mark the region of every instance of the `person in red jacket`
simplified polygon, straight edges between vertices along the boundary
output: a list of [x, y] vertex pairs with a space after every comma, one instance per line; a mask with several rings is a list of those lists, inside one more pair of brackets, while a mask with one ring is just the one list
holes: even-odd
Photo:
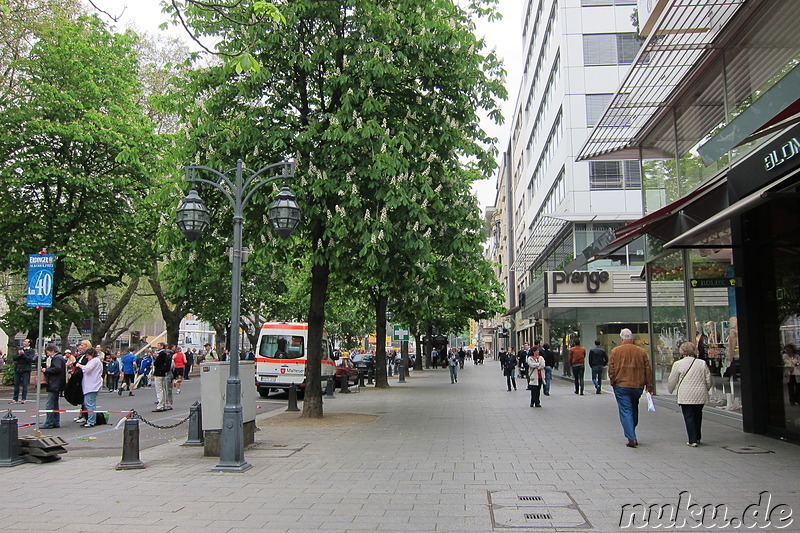
[[176, 348], [176, 352], [173, 357], [174, 375], [175, 381], [173, 382], [173, 386], [176, 390], [176, 394], [180, 394], [181, 384], [184, 378], [184, 373], [186, 365], [186, 356], [179, 346]]
[[575, 389], [575, 394], [584, 395], [584, 377], [585, 365], [586, 351], [584, 347], [580, 345], [579, 339], [575, 339], [573, 346], [569, 351], [569, 360], [574, 379]]

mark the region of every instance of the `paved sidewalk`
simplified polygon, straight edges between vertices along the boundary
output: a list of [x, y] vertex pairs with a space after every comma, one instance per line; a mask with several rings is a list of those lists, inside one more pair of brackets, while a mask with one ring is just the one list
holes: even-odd
[[[679, 494], [687, 490], [698, 504], [726, 505], [731, 518], [759, 501], [759, 492], [771, 492], [771, 507], [783, 503], [800, 513], [800, 447], [708, 421], [704, 425], [704, 446], [688, 448], [681, 414], [664, 408], [649, 414], [642, 402], [638, 449], [626, 448], [610, 388], [600, 395], [574, 396], [570, 383], [555, 379], [551, 397], [543, 397], [543, 409], [528, 408], [528, 391], [507, 392], [497, 361], [487, 361], [482, 367], [468, 363], [452, 386], [447, 370], [426, 370], [387, 390], [367, 389], [325, 401], [326, 413], [353, 413], [377, 416], [373, 421], [343, 425], [320, 424], [303, 428], [276, 422], [290, 415], [278, 409], [272, 421], [260, 414], [256, 446], [246, 450], [245, 457], [254, 467], [241, 474], [211, 472], [216, 458], [202, 458], [202, 450], [169, 443], [141, 452], [145, 470], [115, 471], [119, 459], [71, 457], [46, 465], [27, 464], [0, 470], [0, 528], [4, 532], [198, 532], [405, 531], [547, 532], [618, 531], [623, 504], [678, 504]], [[800, 517], [796, 516], [784, 531], [800, 531]], [[722, 447], [738, 447], [742, 451], [771, 451], [763, 454], [735, 453]]]

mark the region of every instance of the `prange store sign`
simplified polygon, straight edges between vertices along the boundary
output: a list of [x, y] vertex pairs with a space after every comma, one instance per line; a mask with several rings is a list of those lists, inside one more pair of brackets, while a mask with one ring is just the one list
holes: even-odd
[[568, 274], [562, 271], [549, 272], [549, 292], [552, 294], [574, 294], [579, 293], [584, 294], [588, 293], [609, 292], [613, 292], [613, 284], [609, 271], [575, 271]]

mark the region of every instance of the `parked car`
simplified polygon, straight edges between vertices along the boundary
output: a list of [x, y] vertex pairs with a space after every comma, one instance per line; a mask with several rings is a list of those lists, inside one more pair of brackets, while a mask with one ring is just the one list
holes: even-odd
[[348, 384], [357, 384], [359, 376], [359, 369], [355, 367], [353, 361], [347, 357], [340, 357], [336, 362], [335, 385], [340, 388], [345, 378]]
[[375, 359], [372, 354], [358, 354], [351, 356], [351, 360], [355, 367], [367, 378], [374, 375]]

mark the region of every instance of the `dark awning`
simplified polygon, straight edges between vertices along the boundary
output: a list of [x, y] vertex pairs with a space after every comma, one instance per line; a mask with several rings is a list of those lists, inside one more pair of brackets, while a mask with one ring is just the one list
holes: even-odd
[[684, 196], [665, 206], [615, 231], [614, 239], [603, 248], [596, 253], [595, 257], [605, 257], [614, 252], [645, 234], [652, 234], [664, 240], [669, 240], [683, 233], [707, 218], [707, 214], [718, 212], [727, 206], [727, 194], [725, 190], [726, 179], [724, 174], [712, 179]]
[[723, 230], [729, 223], [730, 218], [745, 211], [752, 209], [765, 202], [774, 194], [779, 193], [783, 189], [796, 187], [800, 174], [800, 169], [796, 169], [785, 176], [745, 197], [674, 238], [665, 244], [663, 248], [689, 246], [701, 240], [705, 237]]

